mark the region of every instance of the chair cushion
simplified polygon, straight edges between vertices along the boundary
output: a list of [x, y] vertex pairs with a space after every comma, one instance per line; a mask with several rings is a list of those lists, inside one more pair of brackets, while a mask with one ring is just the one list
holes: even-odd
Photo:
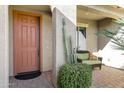
[[101, 61], [97, 60], [83, 60], [82, 63], [91, 65], [98, 64], [102, 64]]
[[87, 60], [89, 59], [89, 53], [85, 53], [81, 54], [82, 53], [77, 53], [77, 57], [78, 59]]

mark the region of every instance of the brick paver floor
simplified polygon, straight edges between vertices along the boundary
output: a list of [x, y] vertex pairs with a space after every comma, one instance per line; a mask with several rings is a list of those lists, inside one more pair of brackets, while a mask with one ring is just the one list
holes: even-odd
[[122, 70], [117, 69], [105, 66], [104, 67], [103, 65], [101, 70], [97, 69], [93, 70], [93, 74], [92, 87], [99, 88], [124, 88], [124, 71]]
[[45, 73], [41, 73], [43, 74], [38, 77], [33, 79], [25, 80], [18, 80], [13, 77], [10, 77], [9, 83], [9, 87], [12, 88], [53, 88], [53, 85], [51, 81], [51, 76], [50, 72], [43, 72]]
[[[93, 70], [92, 84], [92, 88], [124, 88], [124, 71], [122, 70], [117, 69], [105, 66], [102, 66], [102, 69], [100, 70], [96, 68], [97, 69]], [[10, 83], [9, 87], [12, 88], [53, 88], [53, 86], [51, 82], [51, 72], [44, 72], [46, 73], [42, 73], [42, 75], [36, 78], [29, 80], [18, 80], [12, 77], [10, 77]]]

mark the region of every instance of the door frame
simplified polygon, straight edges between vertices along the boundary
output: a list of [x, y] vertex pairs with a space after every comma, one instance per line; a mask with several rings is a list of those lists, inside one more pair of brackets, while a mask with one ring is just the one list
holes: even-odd
[[14, 57], [15, 53], [14, 55], [15, 51], [14, 49], [15, 47], [15, 41], [14, 37], [16, 35], [14, 33], [17, 28], [17, 23], [16, 25], [17, 17], [17, 13], [25, 14], [31, 16], [39, 17], [39, 21], [40, 25], [39, 23], [40, 32], [39, 30], [40, 36], [39, 35], [40, 43], [40, 59], [39, 57], [40, 61], [40, 71], [43, 71], [43, 40], [42, 36], [43, 38], [42, 32], [43, 34], [42, 29], [42, 22], [43, 22], [42, 18], [42, 14], [38, 13], [29, 12], [27, 11], [13, 10], [13, 74], [16, 75], [17, 75], [17, 71], [15, 59], [15, 55]]

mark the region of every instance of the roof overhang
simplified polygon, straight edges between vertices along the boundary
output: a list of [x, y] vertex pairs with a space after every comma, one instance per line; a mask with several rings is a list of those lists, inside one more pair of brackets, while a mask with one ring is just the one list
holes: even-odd
[[86, 6], [82, 5], [78, 5], [80, 6], [77, 6], [77, 18], [80, 19], [94, 20], [95, 21], [100, 20], [106, 18], [120, 19], [121, 17], [123, 20], [124, 16], [124, 8], [119, 6], [113, 5], [84, 5]]

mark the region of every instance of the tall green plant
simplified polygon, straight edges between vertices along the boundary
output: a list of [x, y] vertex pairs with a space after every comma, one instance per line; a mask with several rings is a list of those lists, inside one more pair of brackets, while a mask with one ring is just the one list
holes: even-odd
[[62, 20], [63, 27], [62, 25], [63, 38], [63, 42], [64, 48], [65, 59], [67, 63], [77, 63], [76, 57], [76, 53], [74, 48], [73, 50], [72, 44], [72, 40], [71, 36], [67, 36], [66, 33], [65, 27], [66, 25], [64, 17]]
[[119, 26], [119, 28], [115, 31], [112, 30], [114, 29], [105, 29], [102, 31], [98, 31], [97, 35], [100, 36], [104, 36], [111, 39], [111, 42], [115, 44], [114, 46], [113, 44], [113, 48], [121, 50], [124, 50], [124, 29], [122, 28], [124, 25], [124, 20], [120, 19], [119, 20], [115, 20], [112, 22]]
[[65, 28], [66, 22], [65, 24], [65, 19], [63, 17], [62, 22], [62, 27], [63, 39], [64, 51], [65, 59], [67, 63], [70, 63], [69, 55], [68, 51], [67, 40]]
[[73, 50], [72, 43], [72, 39], [70, 35], [68, 38], [69, 42], [68, 40], [69, 44], [68, 42], [69, 53], [70, 61], [73, 65], [73, 63], [77, 63], [76, 54], [76, 52], [74, 48]]

